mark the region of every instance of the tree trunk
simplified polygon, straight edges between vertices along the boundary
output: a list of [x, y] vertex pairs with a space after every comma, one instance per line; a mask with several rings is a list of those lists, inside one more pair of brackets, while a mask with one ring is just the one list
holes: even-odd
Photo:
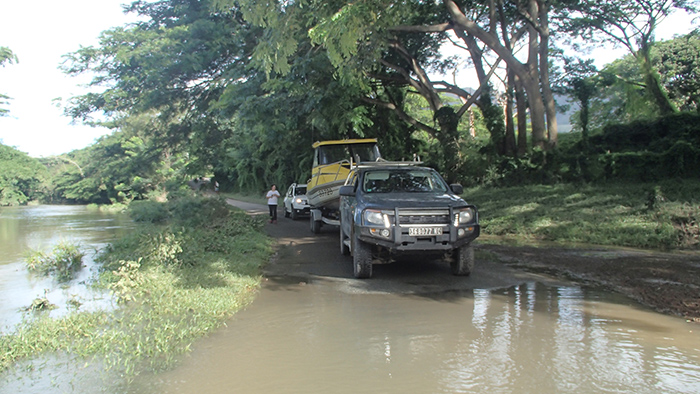
[[517, 126], [518, 130], [517, 139], [517, 154], [519, 158], [526, 154], [528, 149], [527, 144], [527, 104], [525, 95], [519, 77], [515, 74], [514, 79], [515, 94], [517, 113]]
[[457, 5], [454, 0], [443, 0], [456, 30], [457, 29], [463, 30], [479, 39], [505, 61], [509, 68], [521, 78], [523, 87], [527, 94], [527, 98], [530, 105], [530, 110], [533, 139], [533, 146], [544, 148], [546, 128], [545, 123], [545, 109], [540, 90], [538, 68], [537, 63], [526, 66], [521, 63], [509, 50], [500, 43], [499, 38], [494, 34], [483, 29], [473, 21], [467, 18]]
[[[539, 72], [539, 53], [540, 49], [539, 42], [539, 34], [534, 25], [530, 24], [527, 29], [529, 38], [528, 45], [528, 57], [527, 64], [528, 78], [522, 78], [524, 88], [527, 93], [530, 111], [532, 130], [532, 144], [533, 148], [546, 149], [545, 106], [540, 89]], [[534, 0], [530, 0], [528, 12], [531, 15], [537, 15], [537, 6]]]
[[531, 15], [539, 15], [539, 21], [540, 25], [539, 34], [540, 40], [539, 47], [540, 73], [542, 93], [545, 104], [547, 122], [548, 138], [548, 147], [556, 147], [558, 134], [558, 123], [556, 117], [556, 105], [550, 85], [549, 74], [549, 52], [548, 54], [549, 44], [548, 9], [542, 0], [538, 0], [533, 7], [533, 11], [535, 11], [534, 7], [537, 7], [537, 12]]
[[508, 77], [506, 91], [506, 101], [504, 119], [505, 117], [505, 153], [510, 156], [515, 156], [517, 153], [515, 134], [515, 128], [513, 120], [514, 88], [515, 90], [514, 76], [512, 71], [508, 70]]
[[643, 43], [636, 57], [643, 72], [646, 92], [659, 110], [661, 115], [670, 115], [678, 111], [668, 97], [664, 89], [662, 88], [658, 74], [651, 63], [650, 54], [650, 45], [647, 43]]
[[435, 113], [435, 119], [437, 122], [440, 130], [437, 137], [443, 149], [442, 165], [443, 167], [442, 171], [449, 182], [456, 182], [458, 178], [458, 173], [460, 160], [460, 156], [458, 128], [459, 118], [452, 107], [442, 107], [442, 108]]

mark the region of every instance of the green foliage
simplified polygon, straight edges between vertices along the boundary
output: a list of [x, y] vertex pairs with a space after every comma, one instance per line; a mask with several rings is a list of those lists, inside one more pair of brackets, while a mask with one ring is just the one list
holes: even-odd
[[[96, 360], [129, 378], [145, 371], [156, 371], [168, 367], [189, 350], [194, 342], [223, 325], [236, 312], [251, 302], [260, 283], [260, 268], [272, 253], [272, 241], [263, 234], [263, 221], [236, 210], [220, 218], [215, 212], [205, 212], [205, 226], [185, 228], [178, 224], [184, 213], [177, 214], [178, 219], [159, 226], [143, 224], [124, 238], [113, 243], [99, 258], [103, 265], [98, 284], [112, 291], [121, 306], [117, 312], [76, 312], [60, 318], [27, 320], [8, 333], [0, 335], [0, 372], [19, 360], [37, 357], [50, 352], [69, 354], [80, 364]], [[200, 203], [204, 207], [226, 203], [215, 199]], [[173, 264], [173, 255], [180, 260], [180, 264]], [[182, 249], [178, 253], [173, 245]]]
[[[686, 247], [700, 248], [700, 204], [700, 183], [696, 180], [682, 183], [669, 181], [653, 184], [629, 184], [620, 182], [596, 185], [573, 185], [569, 184], [498, 188], [475, 188], [467, 190], [464, 194], [470, 202], [478, 205], [483, 235], [513, 237], [521, 240], [525, 239], [662, 249]], [[654, 209], [649, 209], [651, 200]]]
[[671, 178], [687, 178], [696, 176], [700, 160], [700, 116], [690, 113], [683, 113], [661, 118], [652, 122], [639, 121], [624, 125], [612, 125], [606, 128], [604, 132], [595, 136], [591, 140], [593, 146], [602, 153], [589, 156], [589, 161], [594, 162], [601, 177], [644, 181]]
[[142, 201], [134, 201], [129, 204], [128, 212], [130, 216], [135, 222], [158, 223], [165, 222], [170, 216], [167, 208], [165, 204], [156, 201], [148, 200]]
[[6, 145], [0, 144], [0, 206], [15, 205], [20, 205], [32, 200], [37, 200], [44, 196], [45, 190], [45, 182], [48, 177], [47, 169], [36, 159], [30, 157], [26, 154]]
[[29, 271], [35, 273], [45, 276], [52, 275], [60, 282], [64, 282], [73, 279], [75, 272], [82, 268], [82, 260], [84, 253], [80, 250], [78, 245], [67, 242], [61, 242], [54, 246], [51, 253], [46, 253], [34, 250], [29, 252], [25, 262]]
[[53, 310], [59, 307], [53, 304], [45, 297], [38, 297], [33, 300], [31, 305], [26, 308], [27, 311], [37, 312], [42, 311]]
[[688, 35], [659, 43], [654, 47], [658, 54], [658, 62], [661, 81], [668, 92], [671, 100], [683, 111], [700, 111], [700, 32], [696, 31]]
[[[10, 49], [6, 47], [0, 46], [0, 66], [4, 66], [7, 63], [11, 64], [12, 63], [16, 63], [18, 60], [15, 54]], [[9, 103], [6, 100], [10, 98], [4, 94], [0, 94], [0, 106], [3, 106]], [[10, 112], [7, 109], [0, 107], [0, 117], [5, 116]]]
[[45, 159], [49, 168], [53, 175], [53, 185], [52, 202], [112, 204], [122, 203], [127, 205], [130, 201], [148, 198], [162, 198], [167, 195], [169, 182], [184, 183], [183, 154], [174, 152], [161, 143], [158, 135], [162, 126], [158, 120], [151, 115], [145, 115], [120, 120], [119, 125], [121, 129], [99, 139], [94, 145], [56, 157]]

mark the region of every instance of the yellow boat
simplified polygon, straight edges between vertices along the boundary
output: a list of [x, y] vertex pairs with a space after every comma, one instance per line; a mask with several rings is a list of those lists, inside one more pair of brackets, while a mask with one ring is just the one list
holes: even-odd
[[362, 162], [375, 162], [382, 159], [377, 144], [377, 138], [371, 139], [351, 139], [316, 142], [312, 145], [314, 152], [313, 166], [311, 179], [307, 183], [307, 193], [308, 201], [312, 208], [337, 209], [339, 205], [339, 189], [344, 183], [351, 168]]

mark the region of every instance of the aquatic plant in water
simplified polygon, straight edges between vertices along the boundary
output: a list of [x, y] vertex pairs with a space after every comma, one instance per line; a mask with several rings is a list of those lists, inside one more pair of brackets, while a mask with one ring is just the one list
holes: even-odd
[[82, 261], [84, 254], [77, 245], [66, 242], [62, 242], [54, 246], [52, 253], [45, 253], [41, 251], [31, 250], [25, 260], [27, 268], [30, 272], [45, 276], [54, 275], [58, 281], [64, 282], [70, 280], [74, 277], [75, 272], [82, 268]]

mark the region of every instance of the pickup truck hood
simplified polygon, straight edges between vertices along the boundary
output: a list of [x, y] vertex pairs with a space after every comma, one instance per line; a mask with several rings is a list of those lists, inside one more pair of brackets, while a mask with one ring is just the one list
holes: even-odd
[[415, 207], [420, 208], [451, 207], [460, 207], [468, 205], [463, 199], [455, 195], [449, 194], [417, 193], [379, 193], [375, 194], [364, 194], [363, 200], [367, 208], [386, 209]]

